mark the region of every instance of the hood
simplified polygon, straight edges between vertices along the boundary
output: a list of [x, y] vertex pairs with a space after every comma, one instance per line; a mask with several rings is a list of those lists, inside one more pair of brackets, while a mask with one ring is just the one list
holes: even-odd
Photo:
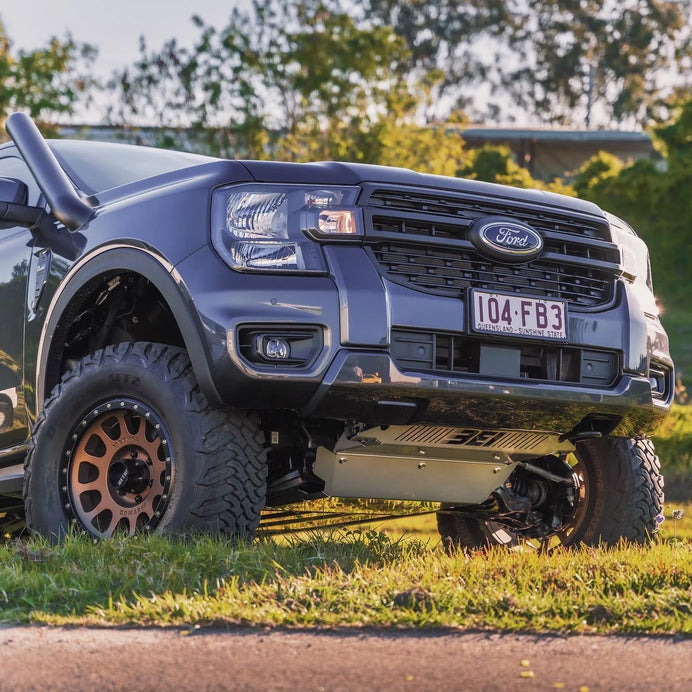
[[340, 162], [294, 163], [262, 161], [241, 161], [243, 165], [258, 182], [312, 184], [356, 185], [364, 183], [371, 183], [383, 185], [405, 185], [498, 198], [509, 199], [556, 207], [566, 210], [595, 215], [603, 218], [604, 214], [598, 206], [590, 202], [558, 194], [540, 190], [519, 188], [467, 179], [419, 173], [408, 169], [392, 167]]

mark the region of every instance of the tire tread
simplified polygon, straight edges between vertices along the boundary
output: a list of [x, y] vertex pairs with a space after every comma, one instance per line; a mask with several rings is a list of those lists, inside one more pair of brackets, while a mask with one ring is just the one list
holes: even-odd
[[34, 498], [31, 489], [35, 453], [51, 411], [67, 389], [73, 386], [81, 378], [105, 365], [136, 365], [150, 369], [156, 369], [166, 386], [174, 386], [186, 415], [196, 418], [200, 434], [195, 450], [198, 462], [195, 473], [193, 499], [183, 529], [190, 532], [214, 532], [248, 540], [254, 535], [265, 502], [267, 470], [264, 436], [256, 413], [213, 407], [205, 398], [195, 379], [189, 358], [182, 348], [147, 342], [135, 342], [109, 346], [81, 359], [72, 370], [66, 372], [48, 397], [34, 426], [24, 465], [23, 491], [27, 525], [31, 529], [34, 525]]

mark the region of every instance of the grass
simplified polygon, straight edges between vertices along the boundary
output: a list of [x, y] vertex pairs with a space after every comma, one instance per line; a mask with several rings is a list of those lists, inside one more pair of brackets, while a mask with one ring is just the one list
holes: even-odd
[[688, 302], [673, 301], [665, 306], [660, 319], [670, 338], [670, 349], [676, 368], [676, 372], [682, 379], [687, 387], [692, 387], [692, 308]]
[[676, 501], [682, 501], [692, 497], [692, 405], [683, 406], [674, 404], [669, 415], [657, 432], [653, 439], [656, 451], [660, 458], [665, 479], [666, 498]]
[[155, 536], [97, 542], [76, 535], [57, 547], [36, 539], [0, 546], [0, 622], [63, 624], [180, 626], [235, 625], [305, 627], [443, 627], [544, 632], [692, 634], [692, 506], [687, 506], [674, 540], [672, 520], [664, 522], [664, 529], [652, 547], [622, 546], [610, 549], [557, 550], [547, 556], [532, 551], [447, 554], [440, 545], [429, 517], [402, 519], [403, 526], [388, 524], [386, 532], [371, 528], [317, 532], [260, 541], [249, 547], [206, 537], [176, 540]]

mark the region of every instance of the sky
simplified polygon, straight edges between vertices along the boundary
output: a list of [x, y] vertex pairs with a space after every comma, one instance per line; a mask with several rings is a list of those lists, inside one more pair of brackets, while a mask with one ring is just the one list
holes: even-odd
[[99, 55], [93, 69], [98, 76], [107, 77], [116, 69], [132, 62], [139, 56], [139, 35], [144, 35], [150, 48], [158, 48], [168, 39], [175, 37], [185, 44], [191, 44], [199, 32], [190, 21], [193, 14], [200, 15], [205, 22], [220, 27], [225, 26], [234, 6], [248, 6], [249, 0], [146, 0], [0, 0], [0, 16], [15, 50], [20, 49], [29, 50], [45, 46], [51, 36], [63, 37], [68, 30], [76, 41], [90, 43], [99, 47]]

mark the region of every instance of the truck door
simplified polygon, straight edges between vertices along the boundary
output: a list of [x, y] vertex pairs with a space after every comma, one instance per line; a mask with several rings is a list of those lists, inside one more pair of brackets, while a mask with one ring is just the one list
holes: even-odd
[[[0, 225], [0, 462], [16, 447], [23, 445], [28, 439], [30, 431], [25, 400], [24, 373], [24, 330], [27, 311], [27, 284], [34, 236], [28, 228], [5, 223]], [[3, 156], [0, 152], [0, 178], [12, 178], [24, 182], [28, 188], [27, 204], [38, 205], [40, 192], [27, 166], [13, 149]]]

